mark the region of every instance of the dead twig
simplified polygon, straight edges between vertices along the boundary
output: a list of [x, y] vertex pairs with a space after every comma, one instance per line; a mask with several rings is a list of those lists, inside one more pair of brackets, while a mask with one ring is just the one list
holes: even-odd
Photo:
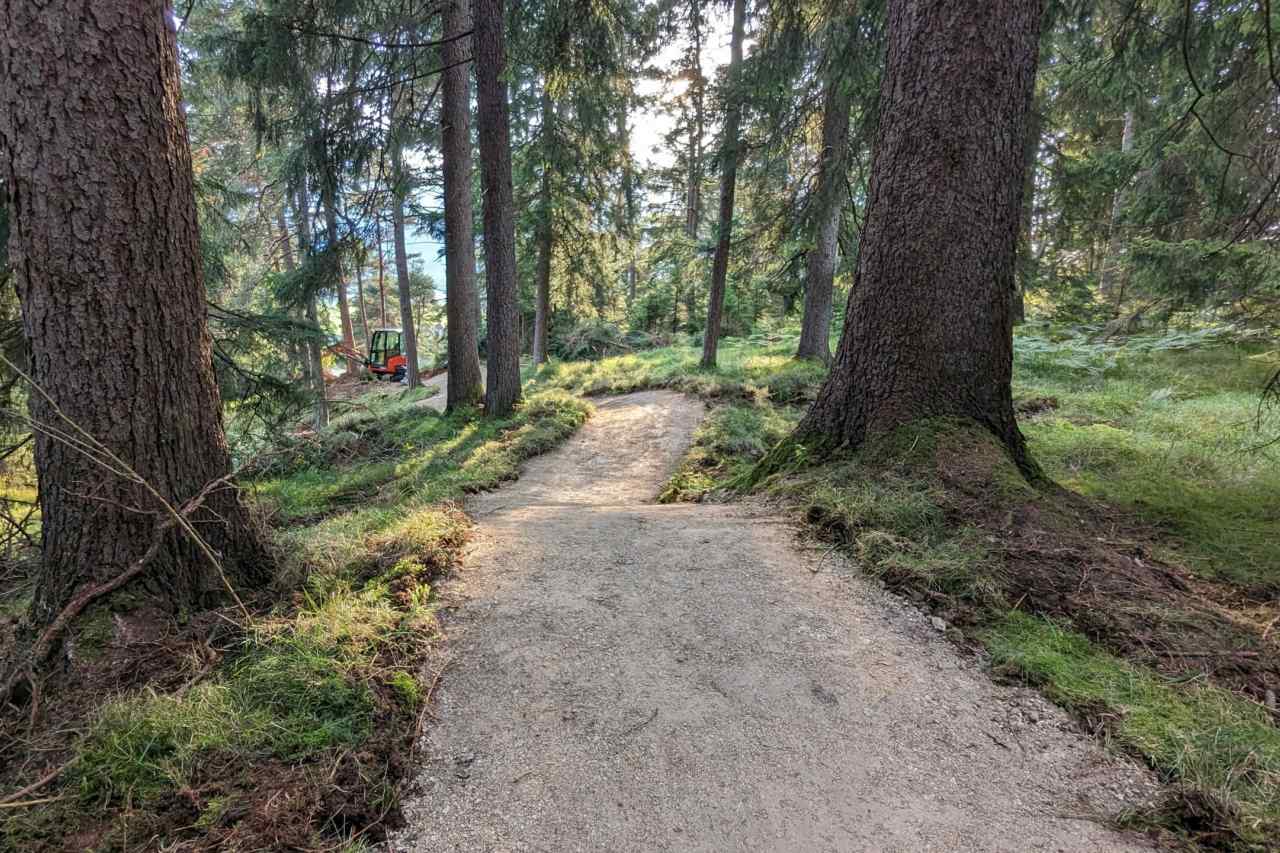
[[208, 484], [177, 512], [158, 523], [148, 549], [122, 572], [109, 580], [80, 591], [42, 632], [29, 649], [26, 666], [18, 666], [0, 690], [0, 704], [7, 700], [16, 685], [31, 678], [31, 674], [47, 657], [56, 641], [71, 623], [93, 601], [119, 588], [139, 575], [161, 550], [167, 533], [200, 507], [208, 495], [231, 479], [235, 475], [229, 474]]
[[78, 757], [70, 760], [50, 771], [33, 783], [15, 792], [0, 799], [0, 807], [8, 807], [22, 798], [38, 790], [54, 780], [77, 761]]

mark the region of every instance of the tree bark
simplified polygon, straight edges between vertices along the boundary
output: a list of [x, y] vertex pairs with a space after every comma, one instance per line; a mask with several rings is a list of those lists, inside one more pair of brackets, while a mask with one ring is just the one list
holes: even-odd
[[696, 241], [701, 217], [701, 192], [703, 157], [703, 141], [705, 130], [705, 79], [702, 72], [702, 55], [701, 12], [699, 3], [695, 0], [692, 7], [690, 71], [692, 76], [690, 94], [694, 109], [693, 121], [690, 130], [687, 156], [688, 160], [685, 235], [691, 242]]
[[378, 248], [378, 282], [380, 305], [380, 318], [381, 328], [388, 328], [385, 280], [385, 250], [382, 228], [382, 218], [380, 213], [375, 217], [376, 237]]
[[745, 23], [745, 0], [734, 0], [730, 63], [728, 73], [728, 101], [721, 158], [721, 179], [718, 234], [713, 263], [707, 318], [701, 364], [703, 368], [715, 368], [721, 326], [730, 249], [740, 142], [739, 138], [742, 106], [739, 80], [743, 56], [743, 46]]
[[1025, 160], [1026, 125], [1036, 67], [1041, 0], [969, 0], [948, 4], [914, 0], [891, 0], [888, 12], [888, 52], [882, 84], [867, 215], [846, 323], [830, 375], [796, 435], [828, 450], [858, 446], [870, 435], [886, 432], [906, 423], [933, 417], [955, 417], [979, 422], [1000, 439], [1020, 465], [1030, 466], [1014, 416], [1011, 391], [1012, 351], [1009, 307]]
[[844, 207], [844, 191], [847, 166], [850, 100], [847, 87], [841, 77], [842, 66], [832, 58], [826, 85], [822, 132], [822, 152], [820, 161], [813, 219], [813, 244], [806, 259], [807, 271], [800, 339], [797, 351], [797, 358], [815, 360], [828, 364], [831, 358], [829, 344], [834, 274], [837, 260], [839, 231]]
[[[332, 274], [339, 310], [342, 342], [347, 351], [354, 350], [354, 336], [345, 277], [338, 245], [338, 230], [336, 205], [337, 185], [336, 177], [331, 171], [325, 177], [322, 193], [322, 205], [324, 210], [326, 233], [326, 250], [332, 253]], [[354, 358], [346, 357], [347, 375], [353, 375], [359, 370], [360, 362]]]
[[475, 246], [473, 225], [469, 66], [463, 64], [470, 52], [469, 39], [458, 37], [472, 26], [468, 0], [451, 0], [444, 7], [443, 25], [446, 42], [442, 50], [442, 65], [446, 68], [442, 83], [442, 133], [446, 266], [446, 307], [448, 367], [446, 409], [451, 410], [478, 404], [485, 394], [478, 353], [478, 298], [475, 281]]
[[[313, 422], [317, 430], [327, 427], [329, 418], [323, 369], [323, 357], [319, 339], [320, 330], [316, 292], [307, 293], [304, 309], [304, 316], [311, 328], [311, 334], [306, 344], [312, 390], [315, 396]], [[310, 219], [304, 176], [303, 183], [297, 190], [296, 210], [299, 233], [298, 237], [301, 255], [305, 258], [311, 256], [312, 248]]]
[[[393, 103], [392, 114], [391, 152], [393, 175], [392, 202], [391, 206], [394, 248], [401, 323], [403, 352], [406, 359], [406, 374], [407, 386], [411, 389], [420, 386], [416, 332], [414, 320], [411, 282], [406, 243], [404, 207], [408, 192], [409, 179], [403, 161], [403, 141], [401, 137], [402, 129], [399, 125], [399, 106]], [[397, 91], [392, 96], [395, 100], [401, 93]]]
[[508, 98], [505, 80], [506, 62], [503, 0], [477, 0], [475, 10], [474, 54], [477, 82], [478, 128], [483, 196], [484, 247], [486, 263], [488, 364], [486, 390], [486, 414], [491, 417], [503, 417], [510, 413], [521, 396], [519, 356], [520, 351], [519, 320], [515, 274], [515, 243]]
[[362, 326], [362, 339], [356, 350], [364, 351], [371, 338], [363, 282], [363, 258], [357, 258], [354, 267], [356, 278], [359, 314]]
[[[296, 271], [296, 262], [286, 218], [286, 204], [283, 199], [277, 213], [277, 228], [282, 250], [283, 264], [286, 272], [291, 274]], [[309, 357], [304, 346], [300, 345], [296, 337], [291, 335], [287, 344], [290, 361], [300, 366], [303, 379], [309, 386], [312, 382]], [[290, 319], [296, 321], [298, 317], [297, 307], [289, 307], [288, 312]]]
[[[1125, 192], [1123, 187], [1114, 192], [1109, 227], [1109, 236], [1106, 254], [1103, 260], [1099, 285], [1101, 298], [1104, 304], [1109, 307], [1114, 315], [1118, 315], [1119, 307], [1117, 303], [1117, 284], [1121, 277], [1121, 258], [1123, 250], [1123, 238], [1119, 225], [1125, 202]], [[1124, 116], [1121, 143], [1121, 153], [1130, 154], [1134, 144], [1135, 116], [1134, 109], [1126, 109]]]
[[[165, 2], [122, 5], [104, 0], [52, 5], [3, 0], [0, 4], [0, 71], [0, 175], [7, 186], [11, 261], [21, 305], [32, 378], [42, 391], [30, 394], [42, 521], [42, 562], [31, 607], [32, 626], [47, 627], [78, 591], [116, 578], [146, 554], [168, 511], [146, 488], [103, 467], [47, 431], [85, 431], [136, 472], [172, 507], [179, 507], [228, 474], [230, 463], [212, 357], [190, 155], [181, 92], [175, 39]], [[219, 603], [226, 594], [220, 575], [188, 535], [171, 529], [139, 578], [129, 585], [134, 598], [173, 613]], [[216, 488], [191, 521], [221, 559], [227, 575], [235, 584], [256, 585], [268, 579], [267, 560], [234, 487]]]
[[534, 330], [531, 348], [533, 364], [538, 365], [547, 361], [548, 332], [550, 308], [550, 284], [554, 245], [554, 232], [552, 214], [552, 189], [551, 185], [554, 137], [555, 112], [553, 102], [544, 87], [541, 97], [541, 125], [542, 172], [540, 177], [537, 234], [537, 255], [535, 279], [535, 299]]

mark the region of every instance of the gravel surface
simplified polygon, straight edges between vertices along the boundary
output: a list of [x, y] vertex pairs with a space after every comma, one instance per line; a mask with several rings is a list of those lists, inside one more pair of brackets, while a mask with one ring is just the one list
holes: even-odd
[[409, 826], [390, 840], [388, 850], [489, 850], [1104, 851], [1146, 849], [1141, 838], [1106, 829], [1099, 821], [1152, 795], [1149, 775], [1106, 754], [1033, 691], [996, 685], [943, 639], [927, 618], [865, 580], [837, 557], [806, 544], [789, 523], [757, 505], [656, 505], [649, 502], [673, 468], [705, 411], [701, 403], [670, 392], [645, 392], [606, 400], [585, 427], [562, 448], [527, 464], [518, 482], [468, 503], [479, 529], [460, 581], [445, 592], [459, 603], [447, 624], [452, 665], [437, 692], [436, 722], [421, 744], [422, 764], [405, 807]]

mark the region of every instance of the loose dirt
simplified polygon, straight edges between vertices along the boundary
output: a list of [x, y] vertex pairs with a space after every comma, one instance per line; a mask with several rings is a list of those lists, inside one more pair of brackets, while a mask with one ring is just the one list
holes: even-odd
[[657, 505], [650, 502], [677, 462], [705, 411], [701, 403], [670, 392], [646, 392], [606, 400], [581, 432], [560, 449], [527, 464], [518, 482], [469, 502], [478, 532], [459, 583], [444, 592], [457, 606], [447, 624], [453, 663], [443, 678], [406, 814], [409, 826], [388, 843], [389, 850], [650, 850], [1101, 851], [1145, 849], [1141, 838], [1112, 831], [1101, 822], [1152, 795], [1149, 775], [1105, 753], [1035, 692], [991, 683], [976, 661], [957, 652], [918, 612], [873, 585], [835, 555], [806, 544], [787, 520], [760, 505]]

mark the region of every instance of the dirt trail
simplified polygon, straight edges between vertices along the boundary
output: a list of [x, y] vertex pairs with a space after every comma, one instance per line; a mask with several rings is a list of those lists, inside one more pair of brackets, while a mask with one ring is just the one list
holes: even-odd
[[[447, 402], [447, 371], [422, 381], [422, 385], [426, 388], [437, 388], [436, 393], [422, 401], [421, 405], [443, 412]], [[481, 363], [481, 379], [482, 385], [486, 378], [485, 364]]]
[[423, 745], [424, 762], [406, 810], [410, 825], [388, 844], [391, 850], [650, 850], [1087, 851], [1143, 849], [1140, 839], [1112, 832], [1086, 817], [1111, 813], [1151, 791], [1146, 774], [1109, 758], [1033, 692], [998, 686], [936, 634], [921, 615], [869, 584], [837, 559], [804, 547], [789, 524], [755, 506], [649, 504], [705, 413], [701, 403], [664, 391], [608, 399], [567, 446], [527, 464], [519, 481], [469, 504], [478, 521], [477, 539], [462, 578], [461, 606], [448, 625], [454, 662], [438, 693], [437, 722]]

